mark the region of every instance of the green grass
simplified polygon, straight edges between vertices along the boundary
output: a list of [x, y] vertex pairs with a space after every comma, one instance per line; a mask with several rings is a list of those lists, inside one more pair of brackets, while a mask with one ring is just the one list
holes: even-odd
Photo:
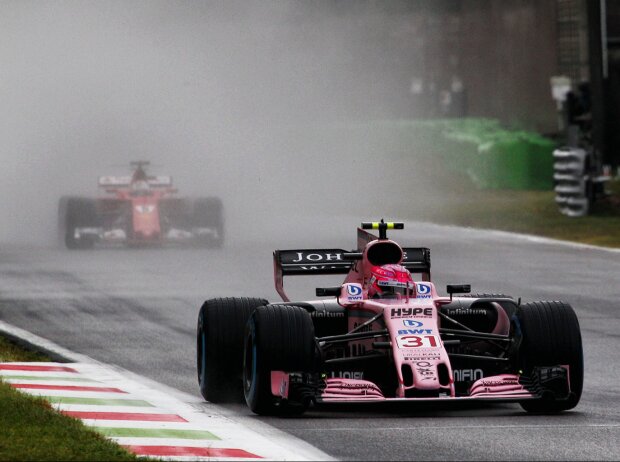
[[48, 357], [40, 353], [22, 348], [12, 341], [4, 337], [0, 336], [0, 362], [34, 362], [51, 361]]
[[85, 426], [81, 421], [63, 415], [53, 410], [48, 402], [41, 398], [32, 397], [19, 392], [4, 383], [0, 383], [0, 460], [59, 461], [77, 460], [82, 461], [118, 461], [137, 460], [137, 458], [113, 442]]
[[589, 216], [577, 218], [571, 218], [561, 214], [554, 200], [555, 196], [554, 191], [484, 190], [477, 190], [470, 185], [453, 183], [454, 191], [440, 199], [441, 205], [431, 204], [427, 207], [414, 209], [415, 219], [424, 219], [438, 223], [480, 228], [486, 228], [523, 233], [588, 244], [620, 248], [620, 180], [613, 180], [607, 187], [610, 197], [596, 202]]
[[[46, 400], [19, 392], [0, 380], [0, 461], [123, 461], [138, 460], [138, 458], [110, 440], [84, 425], [80, 420], [65, 416], [54, 410]], [[44, 355], [23, 348], [0, 335], [0, 362], [50, 361]]]

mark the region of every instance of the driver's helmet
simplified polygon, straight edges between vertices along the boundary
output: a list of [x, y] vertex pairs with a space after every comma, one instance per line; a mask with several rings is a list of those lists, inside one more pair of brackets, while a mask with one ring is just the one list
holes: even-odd
[[389, 264], [381, 266], [373, 266], [371, 269], [371, 276], [368, 283], [368, 296], [371, 298], [402, 298], [414, 295], [414, 284], [410, 272], [404, 266], [397, 264]]

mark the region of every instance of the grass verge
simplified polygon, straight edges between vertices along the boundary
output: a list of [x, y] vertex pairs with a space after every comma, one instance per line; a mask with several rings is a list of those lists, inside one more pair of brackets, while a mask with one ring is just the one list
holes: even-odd
[[555, 202], [555, 195], [553, 191], [485, 190], [475, 190], [472, 186], [463, 184], [455, 188], [455, 193], [442, 197], [440, 206], [423, 207], [415, 210], [415, 218], [427, 220], [437, 223], [479, 228], [493, 229], [530, 234], [581, 243], [616, 248], [620, 248], [620, 180], [616, 179], [608, 185], [607, 190], [611, 193], [609, 197], [595, 203], [591, 212], [587, 217], [571, 218], [561, 214]]
[[48, 357], [41, 353], [23, 348], [7, 338], [0, 335], [0, 362], [46, 362], [51, 360]]
[[[138, 460], [138, 458], [115, 443], [90, 429], [79, 420], [65, 416], [55, 411], [45, 399], [31, 396], [17, 391], [0, 380], [0, 460], [14, 461], [123, 461]], [[24, 349], [0, 335], [0, 362], [50, 361], [44, 355]]]

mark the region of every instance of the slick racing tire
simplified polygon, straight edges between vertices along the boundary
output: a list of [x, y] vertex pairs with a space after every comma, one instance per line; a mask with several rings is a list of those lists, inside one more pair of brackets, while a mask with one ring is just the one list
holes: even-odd
[[205, 198], [195, 199], [193, 209], [193, 226], [200, 228], [211, 228], [216, 232], [216, 236], [206, 236], [200, 239], [200, 244], [208, 247], [221, 248], [224, 242], [224, 222], [223, 205], [221, 199], [217, 197], [209, 197]]
[[197, 327], [197, 369], [199, 386], [202, 395], [206, 400], [214, 403], [243, 402], [243, 395], [241, 378], [244, 332], [246, 323], [252, 312], [257, 306], [266, 305], [268, 300], [257, 298], [218, 298], [205, 301], [199, 312]]
[[518, 317], [523, 337], [519, 352], [520, 366], [524, 375], [529, 376], [535, 367], [549, 367], [563, 365], [569, 365], [569, 377], [570, 393], [567, 399], [557, 399], [553, 393], [544, 393], [541, 399], [523, 401], [519, 404], [528, 412], [543, 413], [556, 413], [574, 408], [579, 402], [583, 386], [583, 356], [581, 334], [577, 316], [569, 304], [558, 301], [538, 301], [521, 305]]
[[75, 197], [62, 197], [59, 202], [59, 207], [58, 211], [59, 215], [59, 232], [64, 243], [68, 249], [88, 249], [93, 247], [95, 243], [92, 237], [75, 238], [75, 232], [76, 228], [85, 227], [98, 227], [99, 225], [95, 201], [91, 199]]
[[261, 415], [288, 414], [302, 414], [309, 406], [309, 398], [301, 398], [284, 400], [274, 396], [271, 391], [271, 371], [300, 372], [311, 371], [314, 365], [315, 351], [315, 339], [313, 323], [309, 313], [301, 307], [284, 305], [269, 305], [256, 308], [247, 324], [245, 336], [243, 371], [244, 396], [249, 407], [254, 413]]

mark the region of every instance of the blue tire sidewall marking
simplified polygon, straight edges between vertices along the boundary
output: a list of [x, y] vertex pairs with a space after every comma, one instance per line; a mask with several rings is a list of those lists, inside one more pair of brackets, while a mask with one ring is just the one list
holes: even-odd
[[249, 391], [249, 395], [251, 396], [255, 395], [256, 391], [257, 373], [257, 357], [256, 334], [256, 330], [254, 320], [250, 324], [250, 329], [252, 341], [252, 359], [251, 382]]
[[201, 351], [202, 355], [201, 360], [201, 379], [203, 383], [204, 384], [206, 380], [206, 335], [203, 330], [201, 337]]

